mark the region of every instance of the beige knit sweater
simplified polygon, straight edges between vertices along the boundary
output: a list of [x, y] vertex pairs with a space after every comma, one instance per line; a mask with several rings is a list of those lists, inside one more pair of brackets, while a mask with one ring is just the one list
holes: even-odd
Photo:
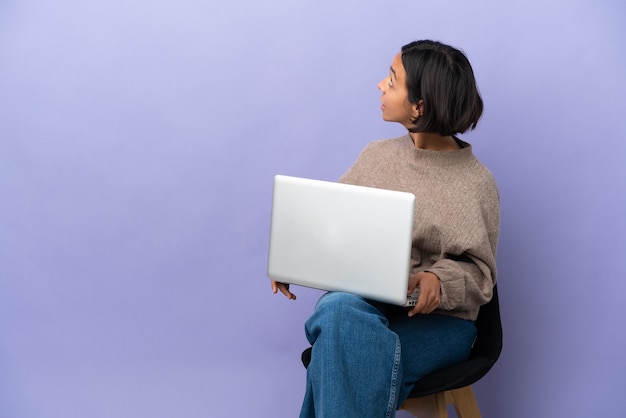
[[491, 173], [474, 157], [470, 144], [459, 141], [465, 147], [457, 151], [445, 152], [432, 151], [415, 148], [409, 134], [398, 138], [370, 143], [361, 153], [354, 165], [341, 177], [340, 182], [358, 185], [410, 192], [416, 196], [416, 202], [411, 263], [411, 272], [430, 271], [440, 278], [442, 289], [442, 303], [435, 313], [445, 314], [475, 321], [480, 306], [490, 300], [496, 277], [495, 255], [499, 231], [499, 198], [496, 183]]

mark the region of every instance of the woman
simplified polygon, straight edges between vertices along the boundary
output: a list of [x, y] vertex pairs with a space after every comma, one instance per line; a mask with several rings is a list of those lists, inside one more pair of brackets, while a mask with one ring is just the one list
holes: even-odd
[[[490, 300], [496, 277], [495, 255], [499, 230], [499, 201], [497, 187], [492, 175], [473, 155], [471, 146], [454, 135], [476, 128], [483, 106], [470, 63], [462, 52], [447, 45], [431, 41], [417, 41], [404, 46], [391, 63], [389, 75], [380, 82], [383, 120], [402, 124], [409, 132], [402, 137], [370, 143], [340, 181], [351, 184], [410, 192], [416, 196], [416, 204], [408, 295], [419, 289], [418, 303], [411, 310], [368, 300], [348, 293], [332, 292], [323, 295], [305, 326], [307, 338], [312, 345], [312, 359], [307, 371], [307, 388], [300, 417], [367, 418], [393, 417], [415, 383], [429, 372], [465, 360], [469, 355], [476, 333], [475, 322], [480, 306]], [[295, 299], [287, 284], [272, 282], [273, 292]]]

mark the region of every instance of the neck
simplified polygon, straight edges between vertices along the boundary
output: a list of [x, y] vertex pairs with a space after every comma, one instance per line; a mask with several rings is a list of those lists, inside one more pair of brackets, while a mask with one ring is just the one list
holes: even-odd
[[416, 132], [418, 133], [408, 132], [416, 148], [434, 151], [455, 151], [461, 148], [453, 136], [442, 136], [438, 134], [432, 133]]

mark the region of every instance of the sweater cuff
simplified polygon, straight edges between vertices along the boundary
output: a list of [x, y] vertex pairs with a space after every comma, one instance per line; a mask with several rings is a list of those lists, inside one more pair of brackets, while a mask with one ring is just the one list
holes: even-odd
[[435, 274], [439, 279], [441, 290], [441, 303], [439, 308], [445, 310], [452, 310], [464, 304], [466, 291], [465, 281], [462, 277], [460, 278], [445, 279], [445, 276], [442, 271], [438, 272], [439, 269], [430, 269], [425, 271]]

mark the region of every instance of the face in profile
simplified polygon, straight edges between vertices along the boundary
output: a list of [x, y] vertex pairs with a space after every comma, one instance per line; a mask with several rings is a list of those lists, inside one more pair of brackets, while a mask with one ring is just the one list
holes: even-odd
[[383, 120], [391, 122], [396, 122], [400, 123], [408, 129], [413, 126], [413, 121], [418, 115], [418, 110], [416, 105], [409, 102], [408, 97], [408, 92], [406, 86], [406, 72], [403, 66], [401, 53], [398, 53], [394, 58], [391, 64], [389, 74], [377, 85], [382, 94], [381, 99], [382, 104], [381, 107]]

